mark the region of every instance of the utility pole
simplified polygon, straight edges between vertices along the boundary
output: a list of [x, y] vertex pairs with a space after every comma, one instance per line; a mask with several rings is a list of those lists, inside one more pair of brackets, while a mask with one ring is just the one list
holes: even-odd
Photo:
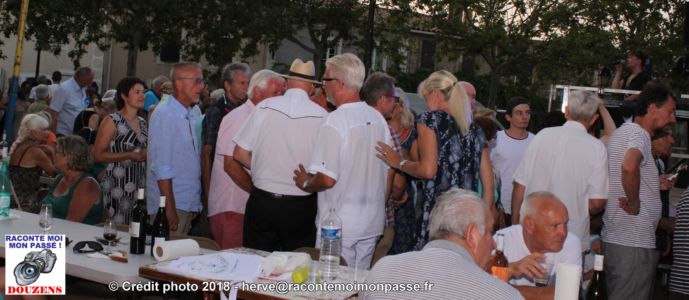
[[365, 51], [364, 60], [366, 75], [368, 76], [373, 63], [372, 58], [374, 46], [374, 39], [373, 39], [376, 4], [376, 0], [369, 0], [369, 10], [367, 27], [366, 40], [366, 47]]
[[13, 76], [10, 84], [9, 101], [6, 113], [4, 128], [6, 136], [6, 144], [11, 145], [13, 138], [13, 124], [18, 92], [18, 84], [22, 57], [24, 37], [26, 17], [28, 12], [29, 0], [22, 0], [21, 8], [20, 12], [15, 55], [15, 61], [13, 69]]

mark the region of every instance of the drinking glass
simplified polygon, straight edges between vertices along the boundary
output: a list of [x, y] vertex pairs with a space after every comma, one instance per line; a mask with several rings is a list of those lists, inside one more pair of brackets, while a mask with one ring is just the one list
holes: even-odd
[[53, 217], [52, 208], [52, 204], [48, 203], [45, 203], [41, 204], [41, 209], [39, 215], [39, 226], [42, 228], [43, 234], [48, 234], [52, 227], [52, 215]]
[[113, 252], [111, 246], [112, 242], [117, 236], [117, 229], [115, 224], [112, 219], [113, 218], [109, 218], [105, 221], [104, 225], [103, 238], [108, 242], [107, 245], [106, 249], [104, 250], [104, 254], [112, 254]]
[[542, 278], [534, 278], [534, 281], [535, 285], [539, 287], [550, 286], [552, 282], [551, 281], [552, 276], [553, 278], [554, 263], [551, 261], [543, 261], [542, 263], [541, 261], [541, 265], [546, 271], [545, 276]]

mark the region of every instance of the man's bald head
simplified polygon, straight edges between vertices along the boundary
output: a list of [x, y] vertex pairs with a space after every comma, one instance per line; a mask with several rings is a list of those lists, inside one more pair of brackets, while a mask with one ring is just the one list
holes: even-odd
[[528, 195], [522, 207], [520, 218], [520, 222], [523, 226], [524, 239], [531, 252], [559, 252], [562, 248], [567, 237], [568, 212], [566, 207], [554, 194], [547, 192], [536, 192]]

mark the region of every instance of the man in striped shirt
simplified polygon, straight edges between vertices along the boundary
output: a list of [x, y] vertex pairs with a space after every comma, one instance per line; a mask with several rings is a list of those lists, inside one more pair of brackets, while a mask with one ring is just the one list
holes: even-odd
[[639, 95], [633, 123], [626, 123], [614, 132], [608, 141], [609, 195], [603, 220], [604, 226], [602, 231], [603, 249], [605, 256], [606, 282], [610, 299], [649, 299], [653, 288], [653, 281], [659, 253], [655, 250], [655, 230], [661, 215], [659, 176], [652, 153], [651, 136], [655, 130], [669, 125], [675, 122], [675, 98], [669, 88], [659, 82], [649, 82]]
[[373, 267], [366, 279], [367, 283], [395, 284], [405, 286], [427, 282], [432, 285], [425, 289], [408, 291], [399, 289], [385, 293], [381, 290], [360, 292], [361, 299], [524, 299], [516, 289], [494, 277], [485, 271], [491, 260], [491, 252], [495, 245], [492, 239], [493, 218], [490, 211], [479, 197], [473, 192], [453, 188], [439, 196], [430, 216], [430, 241], [422, 250], [384, 257]]
[[677, 211], [673, 244], [674, 258], [672, 269], [669, 282], [670, 300], [685, 300], [689, 299], [689, 188], [682, 195], [677, 207]]

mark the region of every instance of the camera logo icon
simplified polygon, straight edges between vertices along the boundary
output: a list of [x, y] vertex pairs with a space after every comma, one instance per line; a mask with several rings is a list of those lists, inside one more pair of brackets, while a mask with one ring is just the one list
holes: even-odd
[[44, 250], [30, 252], [25, 256], [24, 261], [21, 262], [15, 267], [14, 272], [17, 284], [23, 286], [29, 285], [35, 282], [39, 277], [40, 273], [50, 273], [54, 266], [57, 257], [50, 249], [42, 249]]

